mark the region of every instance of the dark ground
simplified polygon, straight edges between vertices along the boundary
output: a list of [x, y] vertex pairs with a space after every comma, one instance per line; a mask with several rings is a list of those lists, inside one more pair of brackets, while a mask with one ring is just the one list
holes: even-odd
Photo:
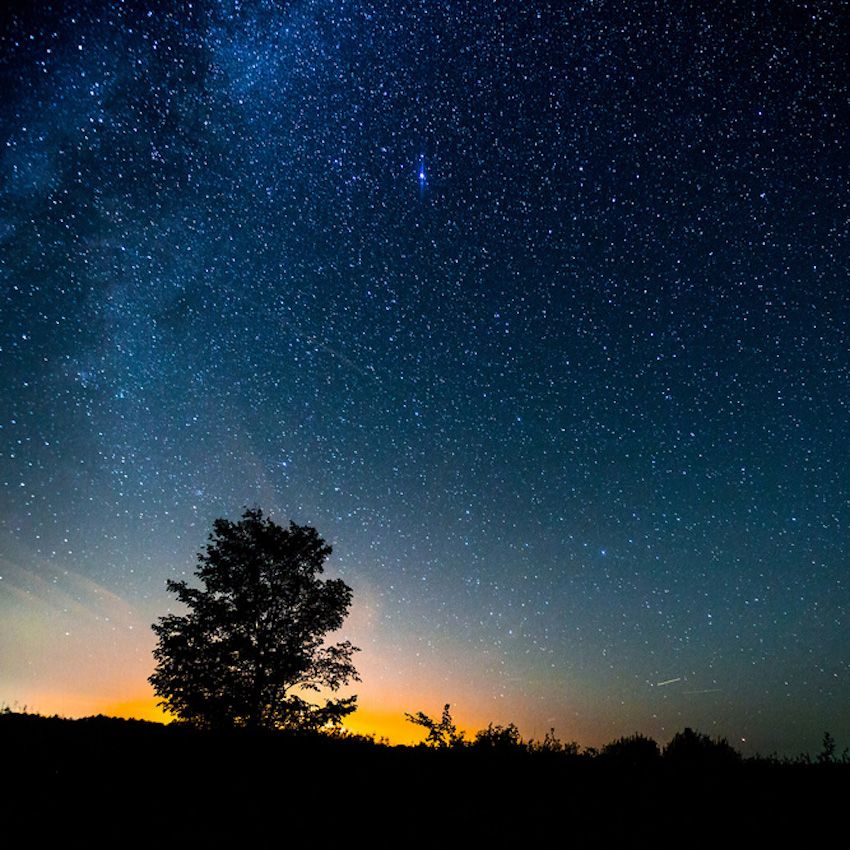
[[215, 734], [159, 724], [100, 717], [70, 720], [7, 712], [0, 715], [0, 751], [2, 758], [2, 830], [5, 846], [109, 847], [162, 846], [322, 847], [361, 836], [372, 846], [455, 846], [484, 843], [584, 847], [730, 846], [766, 847], [791, 840], [813, 848], [846, 844], [845, 807], [850, 789], [850, 763], [810, 764], [751, 759], [728, 763], [671, 762], [668, 758], [593, 757], [509, 750], [439, 750], [381, 746], [368, 741], [239, 732]]

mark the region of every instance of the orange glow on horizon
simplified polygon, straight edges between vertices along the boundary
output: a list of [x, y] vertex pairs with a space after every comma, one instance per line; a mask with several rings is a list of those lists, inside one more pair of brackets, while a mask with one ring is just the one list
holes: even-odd
[[[97, 699], [87, 695], [44, 693], [35, 696], [31, 703], [11, 705], [12, 710], [25, 710], [47, 716], [57, 715], [70, 718], [78, 718], [96, 715], [168, 723], [175, 719], [158, 705], [156, 697], [149, 695], [140, 695], [119, 700], [109, 699]], [[376, 740], [385, 739], [392, 744], [402, 744], [415, 745], [425, 740], [426, 731], [406, 720], [402, 710], [389, 709], [367, 703], [358, 707], [357, 711], [347, 719], [343, 727], [354, 734], [373, 735]], [[458, 728], [466, 732], [467, 738], [471, 737], [470, 731], [459, 723]]]
[[[423, 742], [427, 734], [425, 729], [412, 723], [405, 718], [403, 711], [374, 707], [368, 704], [360, 707], [345, 723], [343, 727], [354, 733], [369, 735], [374, 735], [376, 740], [385, 738], [392, 744], [404, 744], [413, 745]], [[458, 730], [466, 734], [467, 739], [471, 738], [470, 730], [458, 723]], [[440, 713], [430, 716], [439, 721]]]
[[158, 704], [155, 697], [139, 697], [105, 706], [101, 713], [111, 716], [129, 719], [137, 719], [165, 723], [171, 722], [174, 718], [165, 712]]

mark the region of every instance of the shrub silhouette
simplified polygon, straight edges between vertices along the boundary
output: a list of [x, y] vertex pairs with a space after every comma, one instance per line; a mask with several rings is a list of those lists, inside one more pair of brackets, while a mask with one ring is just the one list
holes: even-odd
[[556, 736], [554, 728], [550, 728], [545, 734], [541, 741], [531, 740], [526, 745], [529, 752], [538, 754], [577, 756], [580, 749], [578, 742], [563, 742]]
[[458, 731], [450, 713], [450, 704], [445, 704], [440, 721], [436, 721], [421, 711], [415, 714], [405, 713], [405, 718], [412, 723], [428, 730], [425, 742], [428, 746], [438, 748], [456, 747], [464, 745], [464, 733]]
[[822, 742], [822, 749], [817, 758], [818, 764], [829, 764], [835, 761], [836, 742], [830, 732], [826, 731], [824, 734]]
[[736, 764], [741, 761], [741, 756], [728, 742], [725, 738], [713, 739], [707, 735], [697, 732], [688, 727], [676, 734], [664, 750], [664, 759], [670, 763], [680, 767], [697, 768], [714, 768]]
[[503, 752], [510, 751], [518, 751], [525, 748], [518, 728], [512, 722], [505, 726], [490, 723], [486, 729], [478, 731], [472, 744], [474, 748], [479, 750], [486, 749]]
[[657, 742], [651, 738], [636, 733], [627, 737], [622, 737], [605, 745], [600, 754], [602, 758], [633, 767], [643, 767], [657, 763], [660, 759], [661, 754]]

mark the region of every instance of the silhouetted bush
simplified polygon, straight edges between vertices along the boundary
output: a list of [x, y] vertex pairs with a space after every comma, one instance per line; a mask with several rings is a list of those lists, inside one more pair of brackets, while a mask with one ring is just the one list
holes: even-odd
[[464, 732], [459, 732], [450, 714], [450, 704], [444, 704], [441, 720], [437, 721], [420, 711], [415, 714], [405, 713], [405, 718], [410, 722], [426, 729], [428, 733], [424, 743], [428, 746], [438, 748], [459, 747], [464, 745]]
[[824, 734], [822, 744], [822, 749], [817, 758], [818, 764], [828, 764], [833, 763], [836, 759], [835, 755], [836, 743], [832, 735], [827, 730]]
[[622, 737], [604, 746], [600, 754], [603, 759], [614, 761], [621, 765], [633, 767], [643, 767], [655, 764], [660, 760], [661, 754], [657, 742], [651, 738], [636, 733], [627, 737]]
[[573, 741], [569, 742], [561, 742], [556, 735], [554, 727], [545, 733], [544, 738], [540, 741], [531, 740], [527, 743], [526, 747], [529, 752], [537, 754], [558, 755], [570, 756], [574, 757], [578, 755], [580, 747], [578, 743]]
[[484, 749], [500, 751], [520, 751], [525, 749], [519, 730], [512, 722], [506, 726], [490, 724], [486, 729], [478, 731], [472, 744], [474, 748], [480, 750]]
[[741, 761], [741, 756], [728, 742], [725, 738], [712, 739], [707, 735], [697, 732], [688, 727], [673, 737], [664, 750], [664, 760], [678, 767], [697, 768], [714, 768], [728, 766], [736, 764]]

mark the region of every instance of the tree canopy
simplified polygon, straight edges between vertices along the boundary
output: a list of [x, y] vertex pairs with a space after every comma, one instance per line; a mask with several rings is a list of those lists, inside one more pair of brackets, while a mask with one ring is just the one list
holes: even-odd
[[168, 581], [167, 587], [189, 611], [163, 616], [152, 627], [159, 640], [154, 652], [157, 667], [149, 679], [163, 707], [185, 721], [207, 727], [236, 726], [311, 729], [337, 723], [356, 709], [356, 696], [333, 698], [326, 696], [353, 680], [360, 680], [351, 658], [358, 649], [347, 640], [327, 645], [324, 636], [340, 628], [352, 602], [352, 589], [340, 579], [321, 580], [325, 560], [333, 551], [312, 527], [291, 523], [287, 529], [264, 517], [260, 509], [247, 509], [239, 522], [217, 519], [204, 552], [199, 553], [195, 575], [204, 587], [190, 587], [186, 581]]

